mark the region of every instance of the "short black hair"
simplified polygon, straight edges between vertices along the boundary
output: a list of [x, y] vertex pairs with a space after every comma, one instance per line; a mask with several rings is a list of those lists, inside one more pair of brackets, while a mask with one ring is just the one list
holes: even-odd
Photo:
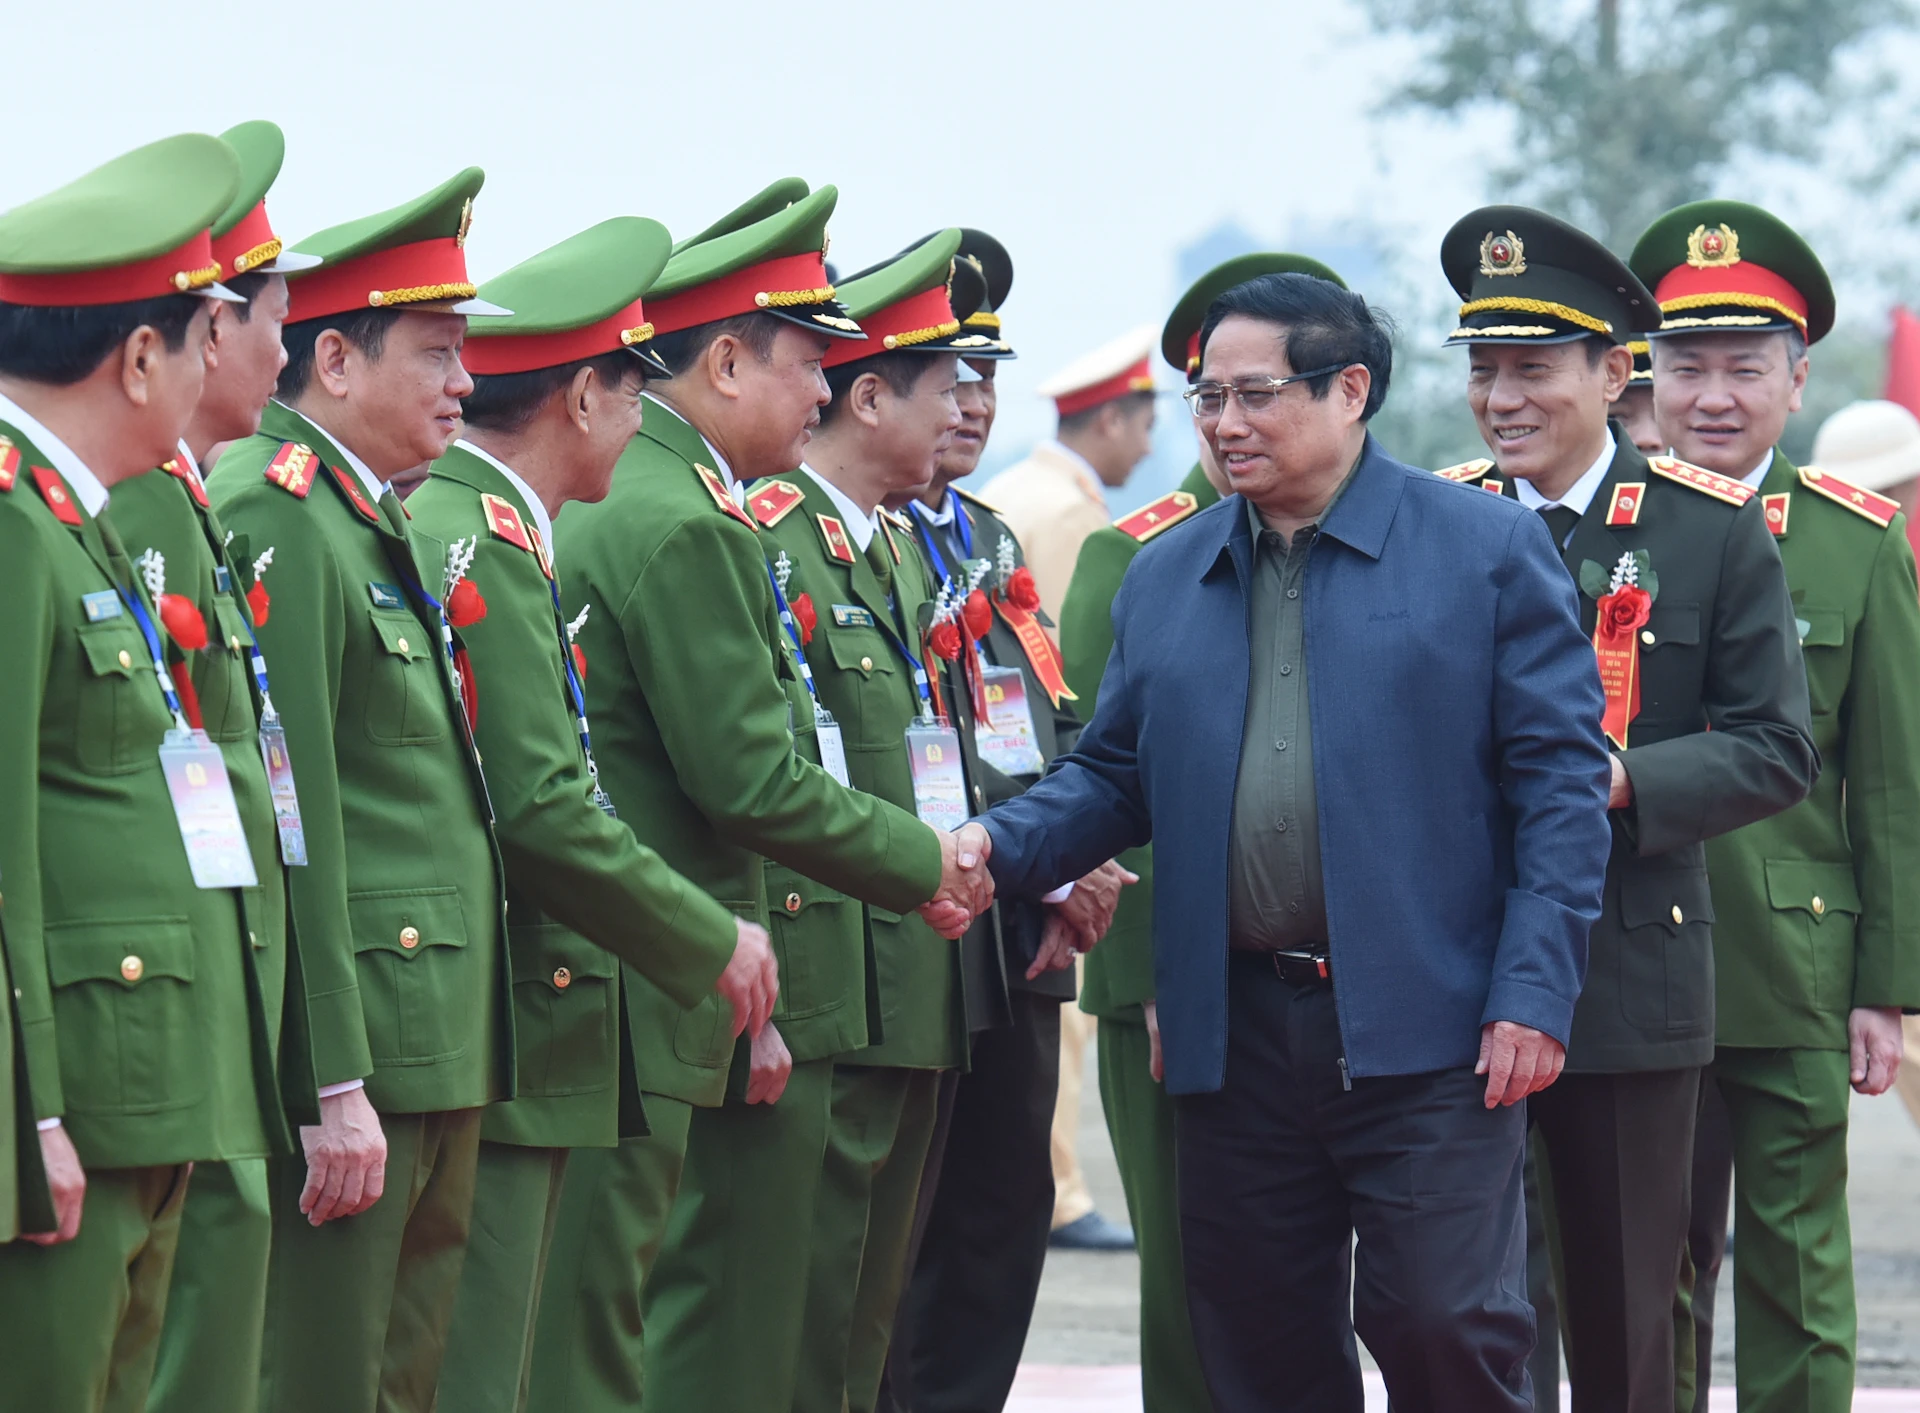
[[1154, 401], [1156, 394], [1146, 390], [1137, 390], [1122, 394], [1118, 397], [1069, 413], [1059, 415], [1057, 424], [1058, 432], [1073, 433], [1087, 428], [1097, 419], [1105, 408], [1118, 406], [1124, 413], [1130, 413]]
[[1581, 341], [1585, 351], [1589, 369], [1597, 369], [1610, 349], [1623, 346], [1606, 337], [1595, 334], [1588, 334]]
[[253, 306], [252, 302], [266, 286], [273, 272], [262, 272], [236, 275], [222, 280], [223, 287], [240, 296], [248, 302], [231, 307], [235, 316], [242, 324], [250, 322]]
[[627, 377], [642, 378], [646, 367], [629, 351], [623, 348], [571, 363], [522, 372], [473, 376], [474, 389], [462, 402], [463, 419], [472, 426], [503, 433], [515, 433], [525, 428], [552, 397], [566, 389], [581, 368], [592, 368], [603, 383], [617, 389]]
[[650, 346], [676, 378], [687, 371], [717, 338], [730, 335], [744, 343], [759, 361], [766, 362], [771, 358], [775, 340], [783, 322], [778, 316], [756, 311], [654, 336]]
[[179, 352], [185, 344], [188, 329], [203, 299], [170, 294], [124, 303], [78, 306], [32, 306], [0, 302], [0, 374], [52, 386], [71, 386], [87, 378], [142, 325], [155, 328], [169, 352]]
[[891, 350], [825, 369], [824, 374], [832, 399], [820, 413], [822, 426], [832, 422], [844, 405], [845, 394], [863, 373], [872, 373], [880, 377], [896, 397], [910, 398], [933, 360], [924, 352]]
[[376, 363], [380, 358], [388, 332], [405, 310], [368, 308], [290, 323], [282, 328], [282, 341], [287, 357], [276, 386], [276, 396], [283, 401], [298, 397], [306, 391], [313, 373], [317, 339], [327, 329], [337, 330], [345, 340]]
[[[1361, 420], [1369, 422], [1385, 402], [1392, 371], [1392, 324], [1383, 313], [1370, 308], [1363, 296], [1312, 276], [1294, 273], [1272, 273], [1258, 276], [1223, 293], [1208, 308], [1201, 332], [1202, 355], [1214, 329], [1226, 318], [1237, 314], [1284, 328], [1284, 349], [1289, 365], [1297, 372], [1321, 367], [1363, 365], [1371, 373], [1371, 385]], [[1307, 385], [1315, 400], [1325, 398], [1335, 372], [1310, 380]]]

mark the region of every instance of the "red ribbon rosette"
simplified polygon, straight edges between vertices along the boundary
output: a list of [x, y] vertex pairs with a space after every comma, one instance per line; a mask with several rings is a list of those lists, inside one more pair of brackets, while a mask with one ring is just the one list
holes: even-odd
[[254, 624], [259, 627], [267, 622], [270, 606], [270, 596], [262, 580], [257, 579], [247, 592], [246, 599]]
[[462, 578], [454, 587], [447, 600], [446, 611], [449, 622], [457, 631], [481, 620], [486, 615], [487, 607], [483, 596], [471, 580]]
[[1016, 608], [1030, 613], [1039, 609], [1041, 601], [1033, 574], [1027, 566], [1020, 566], [1010, 575], [1004, 589], [1004, 598]]
[[789, 606], [800, 633], [800, 640], [803, 647], [810, 643], [817, 625], [817, 612], [809, 593], [803, 592], [790, 602]]
[[968, 638], [976, 641], [988, 634], [992, 623], [992, 609], [986, 593], [975, 587], [967, 596], [963, 604], [960, 615]]
[[587, 660], [583, 649], [577, 644], [571, 644], [570, 649], [578, 677], [583, 685], [587, 676]]
[[196, 605], [185, 596], [163, 593], [159, 596], [158, 607], [162, 622], [173, 641], [185, 652], [200, 651], [208, 645], [208, 633], [205, 622]]
[[1649, 622], [1652, 594], [1635, 584], [1624, 584], [1597, 600], [1598, 614], [1593, 641], [1605, 701], [1602, 723], [1606, 736], [1620, 749], [1626, 749], [1628, 725], [1640, 713], [1641, 701], [1638, 668], [1638, 632]]
[[961, 652], [962, 642], [960, 631], [951, 620], [943, 620], [932, 627], [928, 639], [931, 652], [946, 661], [958, 661]]

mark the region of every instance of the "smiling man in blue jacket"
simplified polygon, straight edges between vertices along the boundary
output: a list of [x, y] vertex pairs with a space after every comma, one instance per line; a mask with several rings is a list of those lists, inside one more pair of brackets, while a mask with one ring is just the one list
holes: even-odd
[[1538, 515], [1394, 462], [1367, 436], [1392, 372], [1389, 335], [1360, 296], [1303, 275], [1265, 275], [1227, 292], [1207, 313], [1201, 378], [1185, 394], [1235, 493], [1139, 554], [1114, 603], [1115, 643], [1090, 727], [1044, 781], [966, 830], [1006, 896], [1035, 897], [1127, 847], [1155, 843], [1157, 1004], [1167, 1087], [1176, 1098], [1183, 1237], [1195, 1338], [1217, 1413], [1359, 1413], [1363, 1403], [1354, 1332], [1368, 1343], [1398, 1411], [1531, 1409], [1521, 1178], [1525, 1098], [1559, 1076], [1608, 860], [1608, 765], [1594, 652], [1579, 626], [1575, 594]]

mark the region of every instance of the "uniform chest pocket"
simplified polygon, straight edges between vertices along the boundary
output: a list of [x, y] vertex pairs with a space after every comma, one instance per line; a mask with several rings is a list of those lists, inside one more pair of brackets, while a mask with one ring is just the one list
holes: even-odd
[[458, 890], [452, 886], [416, 890], [381, 890], [348, 894], [348, 910], [370, 1051], [377, 1064], [424, 1064], [450, 1058], [464, 1050], [464, 1037], [472, 1030], [475, 1007], [486, 1003], [473, 984], [485, 969], [467, 958], [468, 931]]
[[1829, 715], [1838, 710], [1847, 685], [1850, 650], [1847, 616], [1841, 609], [1816, 605], [1796, 605], [1794, 611], [1807, 673], [1811, 709], [1815, 716]]
[[556, 923], [510, 927], [509, 944], [513, 972], [520, 1097], [537, 1097], [602, 1091], [614, 1084], [618, 1059], [618, 1010], [614, 1002], [619, 963], [613, 955]]
[[77, 757], [82, 768], [97, 775], [131, 773], [155, 762], [157, 750], [170, 724], [160, 690], [154, 681], [150, 654], [130, 615], [78, 627], [77, 640], [86, 670], [78, 687], [76, 709]]
[[1654, 721], [1674, 719], [1697, 711], [1704, 659], [1696, 650], [1701, 642], [1700, 610], [1698, 604], [1668, 604], [1656, 601], [1650, 611], [1649, 620], [1638, 633], [1641, 670], [1642, 715]]
[[256, 725], [248, 682], [251, 672], [250, 658], [254, 643], [253, 633], [230, 595], [217, 594], [214, 599], [214, 622], [210, 625], [209, 646], [196, 665], [196, 687], [200, 695], [204, 726], [212, 740], [224, 742], [239, 740], [252, 733]]
[[857, 972], [864, 949], [843, 945], [843, 940], [859, 936], [862, 927], [859, 902], [779, 865], [767, 864], [766, 875], [770, 934], [779, 970], [780, 990], [775, 1015], [779, 1020], [798, 1020], [839, 1009], [865, 981]]
[[915, 690], [894, 650], [877, 631], [843, 628], [828, 634], [828, 648], [842, 690], [835, 694], [834, 709], [847, 736], [847, 744], [854, 748], [875, 748], [900, 745], [900, 734], [915, 710], [908, 698]]
[[393, 746], [431, 743], [442, 739], [447, 729], [447, 714], [433, 653], [440, 650], [429, 629], [409, 613], [369, 611], [368, 620], [374, 639], [368, 673], [365, 713], [367, 735], [375, 744]]
[[1712, 1020], [1713, 985], [1711, 927], [1714, 915], [1708, 878], [1703, 868], [1627, 872], [1619, 880], [1621, 1003], [1626, 1022], [1639, 1027], [1687, 1030]]
[[52, 985], [63, 1080], [69, 1104], [77, 1112], [104, 1116], [154, 1113], [191, 1106], [203, 1099], [208, 1081], [204, 1047], [195, 1040], [201, 1026], [193, 986], [195, 958], [192, 931], [183, 916], [52, 923], [45, 934], [49, 980]]

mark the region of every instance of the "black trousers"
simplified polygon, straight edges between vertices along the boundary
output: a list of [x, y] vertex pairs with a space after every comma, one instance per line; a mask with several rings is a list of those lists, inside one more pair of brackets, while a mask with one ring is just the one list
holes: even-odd
[[1529, 1102], [1549, 1160], [1564, 1278], [1559, 1295], [1574, 1413], [1671, 1413], [1675, 1403], [1674, 1303], [1689, 1222], [1694, 1131], [1701, 1070], [1691, 1068], [1627, 1074], [1567, 1074]]
[[894, 1335], [880, 1407], [903, 1413], [1000, 1413], [1007, 1402], [1028, 1333], [1046, 1254], [1055, 1193], [1049, 1145], [1058, 1080], [1061, 999], [1011, 991], [1012, 1025], [975, 1034], [970, 1070], [945, 1076], [939, 1125], [916, 1215], [916, 1252]]
[[1734, 1172], [1732, 1129], [1726, 1105], [1709, 1069], [1702, 1077], [1692, 1168], [1692, 1204], [1687, 1246], [1693, 1270], [1690, 1312], [1693, 1331], [1696, 1371], [1695, 1413], [1707, 1413], [1711, 1380], [1716, 1294], [1726, 1250]]
[[1217, 1413], [1360, 1413], [1364, 1405], [1355, 1331], [1380, 1365], [1396, 1413], [1495, 1413], [1532, 1408], [1527, 1362], [1533, 1343], [1533, 1317], [1525, 1295], [1523, 1194], [1524, 1106], [1486, 1110], [1483, 1081], [1466, 1069], [1341, 1082], [1342, 1050], [1331, 990], [1290, 988], [1261, 957], [1235, 953], [1230, 956], [1226, 1072], [1221, 1091], [1177, 1098], [1177, 1160], [1188, 1297], [1198, 1352]]

